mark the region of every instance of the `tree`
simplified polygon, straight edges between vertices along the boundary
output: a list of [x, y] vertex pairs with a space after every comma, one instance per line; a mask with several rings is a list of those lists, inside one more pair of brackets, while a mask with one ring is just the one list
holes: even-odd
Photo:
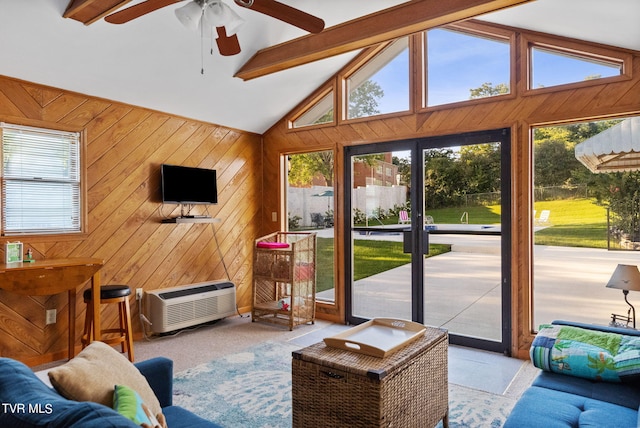
[[[349, 95], [348, 118], [350, 119], [375, 115], [380, 113], [378, 106], [378, 100], [384, 96], [384, 92], [377, 82], [370, 80], [365, 80], [362, 84], [351, 91]], [[317, 119], [313, 124], [322, 124], [334, 121], [334, 108], [330, 108], [327, 112]]]
[[384, 97], [384, 92], [378, 83], [371, 80], [366, 80], [361, 84], [349, 93], [348, 118], [352, 119], [355, 118], [370, 116], [381, 113], [378, 109], [378, 99]]
[[291, 186], [304, 187], [312, 184], [314, 178], [319, 174], [324, 177], [327, 186], [333, 186], [333, 176], [334, 172], [333, 151], [318, 152], [290, 155], [289, 158], [289, 168], [288, 181]]
[[460, 150], [460, 161], [465, 187], [465, 193], [480, 193], [499, 192], [501, 189], [501, 159], [500, 144], [496, 143], [489, 143], [487, 144], [482, 144], [462, 146]]
[[575, 157], [574, 148], [569, 148], [567, 142], [554, 139], [548, 139], [536, 143], [534, 151], [535, 165], [534, 169], [535, 185], [539, 187], [562, 186], [560, 185], [570, 184], [572, 176], [572, 171], [582, 166]]
[[610, 182], [608, 200], [611, 211], [616, 214], [617, 218], [614, 222], [620, 232], [624, 233], [629, 240], [637, 242], [640, 241], [640, 171], [607, 174], [610, 178]]
[[334, 109], [330, 108], [327, 112], [315, 121], [314, 124], [321, 124], [326, 123], [333, 122], [334, 118]]
[[373, 167], [380, 161], [384, 161], [386, 155], [382, 154], [371, 154], [369, 155], [365, 155], [355, 156], [354, 158], [354, 162], [360, 162], [365, 163], [368, 167], [372, 168]]
[[392, 161], [393, 164], [398, 166], [398, 172], [400, 176], [400, 184], [409, 187], [411, 186], [411, 167], [409, 159], [402, 157], [393, 156]]
[[487, 97], [499, 95], [506, 94], [510, 93], [508, 84], [503, 83], [493, 86], [491, 82], [485, 82], [478, 88], [470, 89], [470, 99], [474, 99]]
[[462, 196], [464, 192], [463, 175], [460, 166], [453, 151], [449, 149], [434, 149], [425, 151], [425, 163], [424, 182], [425, 206], [431, 208], [439, 208], [460, 205], [462, 201]]
[[534, 132], [534, 170], [536, 186], [560, 186], [568, 184], [577, 185], [587, 185], [591, 194], [596, 197], [598, 201], [605, 202], [610, 200], [609, 188], [613, 177], [609, 174], [593, 174], [575, 158], [575, 146], [580, 143], [598, 134], [620, 122], [620, 119], [594, 122], [536, 128]]

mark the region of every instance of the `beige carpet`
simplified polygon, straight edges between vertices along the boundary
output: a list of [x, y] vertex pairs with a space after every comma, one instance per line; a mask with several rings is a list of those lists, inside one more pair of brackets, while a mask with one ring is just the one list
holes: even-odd
[[136, 360], [141, 361], [157, 356], [164, 356], [174, 360], [174, 372], [179, 372], [184, 370], [226, 355], [233, 354], [262, 342], [270, 341], [285, 342], [331, 326], [329, 322], [317, 320], [314, 324], [296, 326], [292, 332], [285, 327], [259, 322], [252, 322], [248, 314], [241, 317], [237, 316], [229, 317], [214, 324], [200, 327], [196, 329], [183, 331], [176, 335], [168, 336], [154, 336], [149, 340], [136, 341], [134, 347]]

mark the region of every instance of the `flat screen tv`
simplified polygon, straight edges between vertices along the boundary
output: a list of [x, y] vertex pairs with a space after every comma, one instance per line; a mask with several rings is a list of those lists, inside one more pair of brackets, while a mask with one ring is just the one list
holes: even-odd
[[162, 164], [161, 169], [161, 176], [162, 198], [163, 203], [188, 204], [217, 204], [217, 191], [216, 170], [201, 168]]

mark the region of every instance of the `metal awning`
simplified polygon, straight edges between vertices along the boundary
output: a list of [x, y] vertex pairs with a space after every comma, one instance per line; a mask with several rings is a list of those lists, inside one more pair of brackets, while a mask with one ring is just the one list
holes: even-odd
[[640, 116], [626, 119], [614, 126], [575, 146], [575, 157], [590, 170], [595, 173], [633, 171], [640, 170]]

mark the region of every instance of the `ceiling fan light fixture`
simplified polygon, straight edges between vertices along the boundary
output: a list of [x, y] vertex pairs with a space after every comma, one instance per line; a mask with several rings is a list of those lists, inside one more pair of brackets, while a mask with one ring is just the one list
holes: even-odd
[[227, 5], [221, 1], [217, 1], [210, 4], [205, 8], [203, 25], [213, 28], [224, 27], [228, 36], [233, 36], [245, 21]]
[[198, 29], [203, 13], [203, 7], [194, 1], [191, 1], [185, 5], [175, 10], [175, 14], [179, 21], [187, 28], [194, 31]]

